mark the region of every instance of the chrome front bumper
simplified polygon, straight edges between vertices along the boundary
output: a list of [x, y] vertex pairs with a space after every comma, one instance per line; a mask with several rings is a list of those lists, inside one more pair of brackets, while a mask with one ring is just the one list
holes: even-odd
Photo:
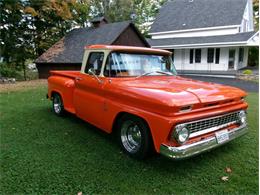
[[234, 139], [243, 135], [247, 132], [247, 126], [245, 125], [240, 125], [242, 126], [233, 129], [229, 131], [229, 140], [225, 142], [219, 144], [215, 136], [190, 144], [184, 145], [177, 147], [168, 146], [163, 144], [160, 147], [160, 153], [165, 156], [174, 159], [182, 159], [190, 157], [201, 153], [217, 147], [227, 143]]

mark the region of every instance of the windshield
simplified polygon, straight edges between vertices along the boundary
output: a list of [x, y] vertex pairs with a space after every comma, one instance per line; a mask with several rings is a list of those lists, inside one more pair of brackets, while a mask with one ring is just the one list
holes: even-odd
[[112, 52], [108, 57], [104, 72], [105, 77], [106, 76], [113, 77], [127, 77], [132, 76], [139, 77], [137, 76], [166, 75], [176, 75], [176, 71], [173, 64], [170, 56], [166, 55], [143, 54], [115, 52]]

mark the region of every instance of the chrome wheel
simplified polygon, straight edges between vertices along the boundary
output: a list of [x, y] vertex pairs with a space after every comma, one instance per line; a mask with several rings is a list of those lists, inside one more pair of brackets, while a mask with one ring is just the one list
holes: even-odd
[[56, 114], [60, 114], [63, 108], [62, 100], [61, 100], [60, 96], [56, 95], [55, 97], [54, 95], [53, 103], [53, 107], [54, 111]]
[[126, 121], [122, 124], [121, 129], [121, 140], [124, 147], [127, 151], [131, 153], [135, 153], [140, 149], [141, 145], [142, 135], [139, 127], [135, 122], [131, 121]]
[[120, 145], [124, 152], [126, 152], [129, 156], [134, 158], [137, 159], [143, 159], [148, 156], [152, 152], [153, 148], [153, 143], [148, 124], [142, 119], [137, 116], [129, 114], [125, 114], [119, 118], [116, 122], [117, 132], [117, 138]]

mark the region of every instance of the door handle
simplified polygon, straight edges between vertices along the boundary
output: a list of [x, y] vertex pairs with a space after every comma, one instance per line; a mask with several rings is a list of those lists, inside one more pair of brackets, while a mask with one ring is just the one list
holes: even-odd
[[76, 77], [75, 80], [78, 81], [82, 80], [82, 78], [80, 77]]

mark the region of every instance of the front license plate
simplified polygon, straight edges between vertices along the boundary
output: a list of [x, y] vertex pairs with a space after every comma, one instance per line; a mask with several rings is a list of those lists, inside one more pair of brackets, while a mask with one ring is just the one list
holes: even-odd
[[224, 131], [220, 131], [215, 133], [217, 140], [217, 141], [219, 144], [224, 142], [230, 139], [229, 138], [228, 130], [222, 130]]

